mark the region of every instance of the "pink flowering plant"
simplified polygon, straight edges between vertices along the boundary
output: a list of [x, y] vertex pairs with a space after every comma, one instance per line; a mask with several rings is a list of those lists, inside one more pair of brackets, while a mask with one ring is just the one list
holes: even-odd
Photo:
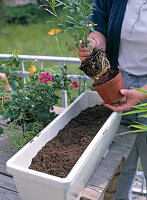
[[[37, 71], [35, 66], [32, 64], [29, 70], [29, 75], [26, 79], [26, 84], [24, 89], [13, 91], [8, 105], [6, 109], [1, 113], [2, 119], [10, 119], [11, 123], [9, 125], [9, 136], [10, 144], [9, 148], [12, 150], [18, 150], [28, 142], [45, 127], [53, 120], [56, 118], [57, 114], [53, 110], [53, 106], [58, 105], [61, 94], [61, 90], [67, 90], [68, 100], [69, 104], [80, 94], [85, 90], [81, 87], [81, 83], [83, 83], [83, 80], [77, 82], [75, 81], [72, 82], [70, 78], [68, 78], [69, 73], [68, 68], [65, 64], [61, 70], [61, 74], [51, 74], [48, 72], [43, 72]], [[22, 128], [22, 132], [21, 130], [16, 128], [19, 124]], [[5, 104], [4, 107], [6, 108]]]
[[60, 79], [58, 75], [54, 76], [48, 73], [41, 73], [40, 75], [32, 73], [27, 79], [27, 82], [25, 88], [17, 91], [13, 92], [11, 96], [11, 100], [9, 106], [9, 108], [6, 113], [4, 117], [5, 119], [10, 117], [11, 121], [13, 121], [18, 120], [16, 121], [20, 124], [29, 127], [26, 129], [30, 130], [32, 129], [34, 122], [41, 125], [40, 126], [40, 127], [44, 127], [50, 123], [57, 115], [53, 112], [49, 111], [53, 110], [53, 106], [57, 104], [59, 99], [59, 97], [56, 93], [57, 91], [62, 89], [63, 87]]
[[[67, 90], [68, 99], [70, 104], [82, 91], [79, 87], [78, 83], [74, 81], [72, 82], [68, 77], [68, 70], [67, 66], [64, 66], [61, 71], [62, 71], [61, 74], [51, 74], [48, 72], [40, 72], [36, 71], [36, 67], [32, 65], [31, 66], [29, 70], [29, 75], [26, 80], [27, 80], [27, 82], [24, 89], [22, 89], [15, 91], [11, 94], [11, 98], [7, 111], [3, 114], [3, 119], [7, 119], [10, 118], [12, 122], [16, 120], [17, 120], [17, 122], [23, 126], [25, 123], [25, 127], [30, 131], [33, 127], [34, 122], [40, 125], [40, 127], [44, 127], [48, 125], [57, 115], [53, 112], [51, 111], [55, 108], [53, 108], [54, 105], [58, 105], [59, 102], [58, 102], [60, 98], [61, 90]], [[78, 93], [73, 95], [71, 91]]]

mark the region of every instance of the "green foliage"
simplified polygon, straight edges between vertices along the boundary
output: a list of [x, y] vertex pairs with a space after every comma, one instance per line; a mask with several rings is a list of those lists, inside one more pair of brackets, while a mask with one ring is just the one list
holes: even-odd
[[15, 89], [20, 88], [22, 87], [22, 83], [21, 78], [14, 76], [10, 75], [13, 73], [15, 73], [15, 71], [17, 71], [21, 69], [20, 66], [20, 61], [16, 52], [14, 52], [14, 54], [11, 58], [7, 60], [1, 61], [0, 66], [0, 71], [1, 73], [5, 73], [8, 79], [9, 83], [10, 86], [12, 90], [17, 90]]
[[29, 5], [26, 5], [18, 7], [6, 7], [7, 12], [6, 21], [6, 22], [10, 24], [12, 23], [19, 24], [23, 24], [36, 23], [38, 18], [38, 10], [37, 5], [31, 4], [27, 4]]
[[[8, 101], [3, 97], [8, 94], [9, 94], [9, 90], [8, 92], [4, 87], [7, 83], [6, 81], [2, 80], [2, 78], [0, 75], [0, 113], [2, 113], [4, 109], [3, 103], [4, 104], [6, 105]], [[0, 127], [0, 134], [4, 133], [3, 132], [3, 130], [1, 126]]]
[[0, 26], [1, 28], [4, 22], [5, 16], [5, 11], [4, 0], [0, 0]]
[[0, 135], [3, 134], [3, 129], [0, 125]]
[[67, 94], [69, 101], [70, 104], [82, 93], [85, 91], [87, 78], [86, 77], [86, 76], [82, 71], [81, 74], [79, 77], [79, 78], [78, 82], [73, 81], [73, 83], [68, 77], [68, 76], [70, 73], [67, 66], [64, 66], [64, 68], [61, 68], [62, 75], [62, 79], [64, 84], [64, 88], [67, 92]]
[[[58, 115], [53, 112], [53, 106], [58, 104], [58, 100], [61, 98], [58, 92], [64, 89], [68, 91], [68, 96], [70, 100], [70, 103], [79, 95], [85, 90], [85, 86], [86, 78], [83, 80], [85, 81], [82, 85], [82, 80], [83, 79], [79, 78], [79, 84], [76, 82], [73, 83], [69, 77], [68, 79], [68, 68], [65, 64], [63, 67], [60, 75], [56, 74], [51, 74], [43, 72], [43, 73], [35, 71], [35, 66], [31, 65], [29, 70], [30, 74], [27, 79], [27, 82], [24, 89], [17, 90], [12, 92], [10, 101], [4, 102], [3, 107], [1, 111], [2, 119], [6, 119], [10, 118], [11, 122], [8, 135], [10, 139], [10, 149], [13, 150], [13, 149], [17, 150], [21, 148], [53, 120]], [[71, 92], [72, 89], [77, 94], [73, 95]], [[16, 126], [22, 127], [22, 130]]]
[[2, 97], [5, 97], [3, 96], [7, 94], [7, 90], [3, 87], [7, 84], [7, 82], [3, 80], [1, 76], [0, 77], [0, 101]]
[[[0, 44], [0, 53], [3, 54], [10, 54], [15, 50], [16, 50], [22, 55], [32, 55], [53, 56], [60, 56], [57, 48], [54, 47], [56, 47], [56, 43], [55, 39], [54, 39], [47, 34], [47, 33], [51, 27], [50, 28], [50, 24], [45, 23], [47, 19], [45, 19], [35, 24], [28, 24], [27, 26], [21, 25], [15, 25], [13, 24], [9, 25], [5, 24], [3, 27], [3, 32], [0, 31], [0, 36], [1, 40]], [[59, 44], [61, 48], [62, 54], [62, 56], [68, 56], [69, 58], [69, 53], [68, 49], [66, 45], [66, 41], [70, 41], [70, 43], [72, 43], [72, 39], [70, 37], [67, 33], [62, 33], [58, 35]], [[44, 67], [49, 69], [54, 67], [53, 63], [44, 63]], [[77, 53], [76, 51], [72, 51], [71, 53], [70, 51], [70, 57], [77, 57]], [[51, 19], [53, 19], [53, 16], [51, 16]], [[76, 70], [74, 71], [77, 71], [77, 67]]]
[[55, 112], [51, 112], [49, 111], [53, 109], [53, 105], [57, 104], [59, 98], [58, 97], [55, 93], [57, 90], [61, 89], [61, 84], [59, 81], [58, 77], [54, 77], [54, 79], [53, 83], [49, 82], [45, 83], [40, 83], [39, 78], [36, 74], [36, 76], [33, 75], [28, 78], [29, 79], [24, 89], [21, 89], [17, 91], [14, 91], [11, 96], [11, 100], [9, 104], [9, 110], [8, 108], [6, 115], [5, 113], [4, 119], [10, 118], [12, 122], [13, 121], [17, 120], [22, 126], [25, 122], [26, 123], [29, 130], [30, 130], [34, 122], [41, 124], [44, 127], [53, 120], [56, 116]]
[[[59, 28], [64, 32], [68, 32], [70, 36], [74, 39], [75, 42], [73, 46], [73, 49], [78, 48], [82, 40], [82, 46], [88, 47], [90, 51], [92, 51], [91, 47], [89, 44], [90, 42], [87, 38], [89, 34], [89, 31], [94, 32], [94, 28], [92, 28], [96, 25], [94, 23], [90, 22], [92, 24], [87, 25], [89, 16], [90, 16], [94, 3], [87, 3], [86, 0], [67, 0], [63, 1], [57, 0], [46, 0], [47, 4], [48, 2], [48, 8], [46, 4], [44, 6], [45, 10], [58, 19], [58, 21], [48, 21], [49, 23], [53, 23], [54, 25], [55, 26]], [[61, 17], [58, 15], [56, 11], [57, 7], [59, 7], [62, 6], [62, 9], [63, 13]]]
[[17, 124], [17, 120], [13, 122], [14, 123], [9, 124], [7, 131], [7, 134], [10, 141], [10, 143], [8, 147], [11, 151], [17, 151], [19, 150], [33, 138], [34, 138], [36, 134], [42, 130], [43, 128], [40, 124], [34, 123], [33, 122], [32, 128], [33, 129], [29, 131], [24, 124], [24, 128], [23, 132], [22, 130]]

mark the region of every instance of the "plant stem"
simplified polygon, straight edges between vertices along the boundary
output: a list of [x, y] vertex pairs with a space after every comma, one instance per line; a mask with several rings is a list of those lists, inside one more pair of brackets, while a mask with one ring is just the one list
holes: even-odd
[[67, 31], [72, 38], [77, 42], [78, 42], [78, 39], [77, 41], [73, 34], [69, 31], [68, 30], [66, 26], [59, 16], [57, 14], [54, 7], [52, 5], [49, 1], [46, 2], [48, 2], [50, 7], [51, 7], [54, 14], [62, 25], [65, 29], [66, 31], [67, 29]]
[[62, 57], [61, 49], [60, 48], [57, 36], [55, 36], [56, 41], [57, 45], [57, 47], [59, 51], [60, 56]]

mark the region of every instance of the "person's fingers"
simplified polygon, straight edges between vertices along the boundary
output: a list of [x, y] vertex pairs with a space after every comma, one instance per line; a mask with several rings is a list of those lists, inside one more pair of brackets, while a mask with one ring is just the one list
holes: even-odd
[[126, 96], [124, 96], [119, 102], [119, 104], [123, 104], [126, 103]]
[[104, 106], [114, 111], [115, 112], [120, 112], [126, 110], [130, 110], [125, 106], [127, 105], [120, 105], [118, 104], [116, 105], [117, 104], [113, 105], [115, 104], [111, 105], [113, 104], [102, 103]]
[[89, 52], [82, 52], [78, 51], [79, 58], [80, 57], [86, 57], [91, 55], [91, 53]]
[[122, 95], [127, 96], [127, 95], [129, 92], [129, 90], [125, 89], [121, 89], [120, 92]]
[[116, 105], [117, 104], [108, 104], [104, 102], [102, 104], [106, 107], [116, 112], [127, 111], [131, 109], [131, 105], [130, 107], [127, 103], [120, 103]]
[[88, 48], [79, 46], [78, 51], [83, 52], [88, 52]]
[[92, 54], [90, 52], [86, 50], [86, 49], [85, 47], [85, 51], [80, 51], [82, 49], [83, 50], [83, 48], [78, 48], [77, 53], [81, 61], [84, 61], [86, 57], [90, 56]]

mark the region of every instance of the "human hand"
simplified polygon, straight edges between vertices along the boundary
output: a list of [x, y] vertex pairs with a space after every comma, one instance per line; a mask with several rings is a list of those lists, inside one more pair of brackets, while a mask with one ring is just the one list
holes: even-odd
[[[106, 40], [104, 36], [104, 35], [97, 31], [93, 32], [95, 33], [90, 33], [88, 39], [90, 41], [89, 45], [91, 45], [93, 50], [94, 51], [95, 51], [101, 48], [105, 51], [106, 49]], [[83, 47], [82, 48], [81, 44], [77, 50], [78, 55], [81, 61], [84, 61], [86, 57], [90, 56], [91, 54], [88, 49], [89, 48]]]
[[142, 98], [143, 94], [134, 89], [129, 90], [125, 89], [121, 89], [123, 90], [120, 90], [120, 92], [123, 96], [124, 94], [124, 96], [118, 103], [110, 104], [104, 102], [101, 104], [116, 112], [124, 111], [128, 111], [129, 110], [138, 103], [142, 100]]

